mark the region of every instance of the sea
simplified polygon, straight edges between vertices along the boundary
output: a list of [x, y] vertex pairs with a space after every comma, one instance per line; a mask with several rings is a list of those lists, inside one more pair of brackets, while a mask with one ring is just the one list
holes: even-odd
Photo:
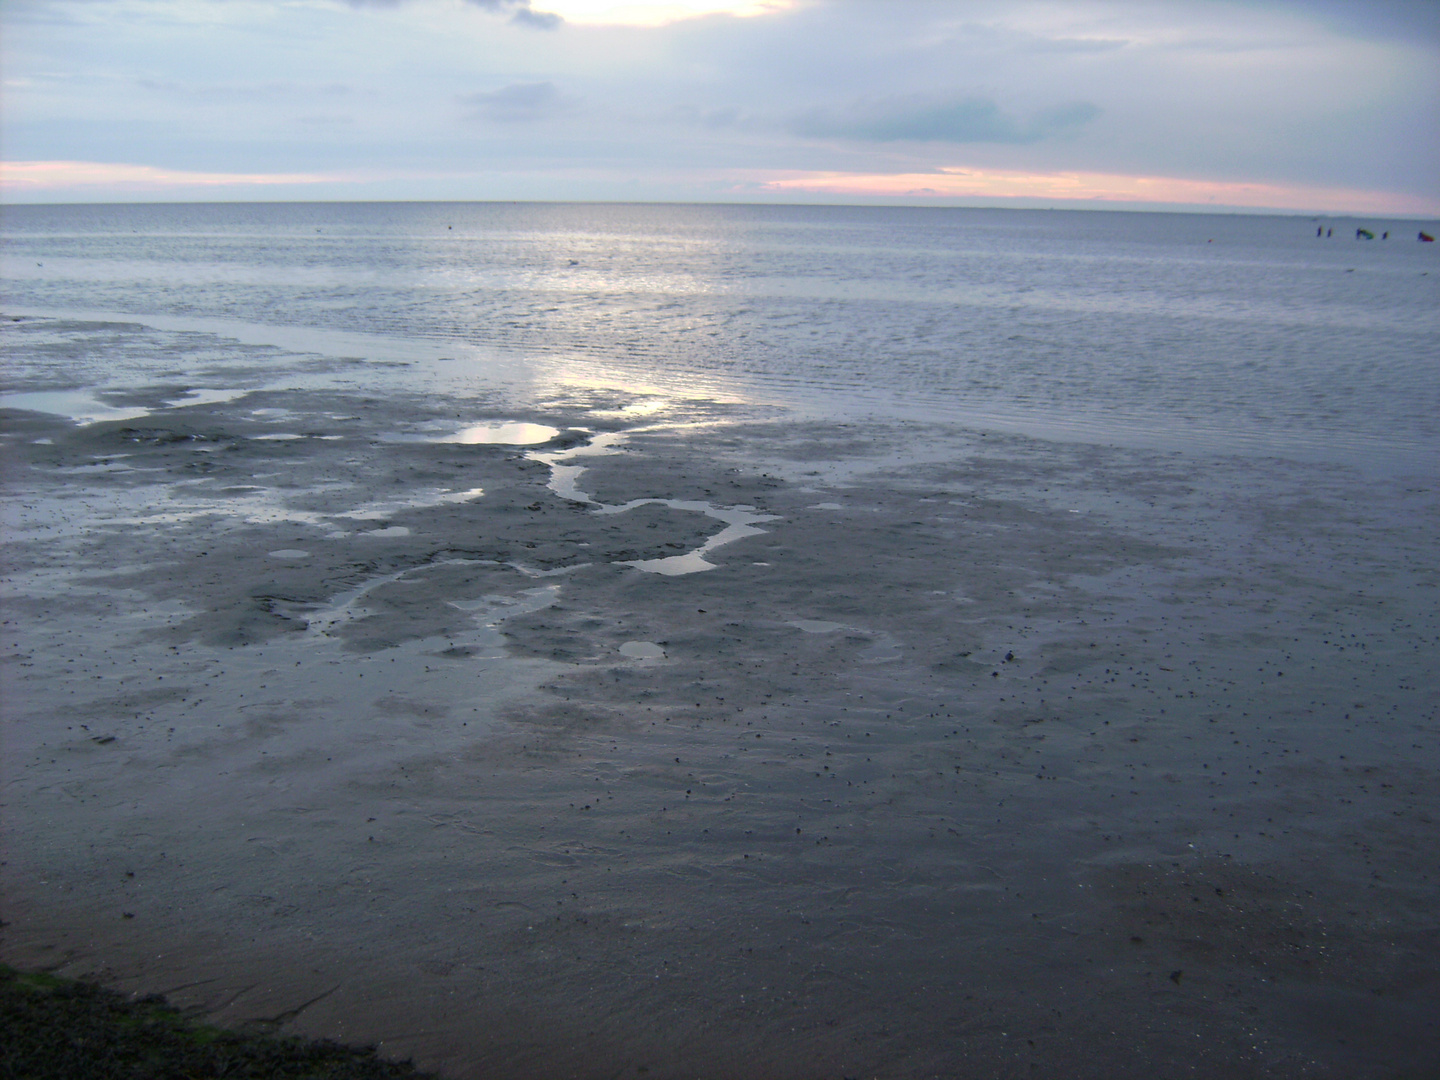
[[[1279, 216], [1040, 210], [800, 206], [467, 203], [222, 203], [218, 204], [13, 206], [3, 210], [3, 314], [120, 321], [297, 351], [371, 360], [375, 390], [425, 377], [428, 392], [461, 396], [499, 388], [522, 407], [580, 385], [779, 406], [803, 415], [929, 419], [1058, 439], [1209, 453], [1259, 454], [1340, 463], [1386, 472], [1435, 472], [1440, 451], [1440, 247], [1417, 239], [1433, 222]], [[4, 365], [5, 404], [66, 410], [83, 391], [97, 401], [174, 372], [176, 356], [105, 358], [58, 343], [43, 360]]]

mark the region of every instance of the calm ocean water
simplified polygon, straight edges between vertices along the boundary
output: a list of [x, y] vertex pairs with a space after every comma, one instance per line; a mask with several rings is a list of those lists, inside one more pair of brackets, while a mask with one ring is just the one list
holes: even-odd
[[[1273, 453], [1403, 469], [1433, 469], [1440, 457], [1440, 251], [1415, 237], [1423, 223], [1329, 221], [1335, 238], [1320, 239], [1306, 218], [1051, 211], [806, 207], [505, 204], [214, 204], [7, 208], [4, 213], [4, 313], [113, 314], [174, 329], [218, 330], [295, 349], [356, 355], [375, 361], [451, 357], [465, 366], [464, 387], [530, 370], [549, 372], [545, 382], [628, 386], [780, 403], [833, 414], [949, 419], [1062, 437], [1186, 449]], [[4, 391], [115, 383], [118, 375], [66, 356], [62, 347], [43, 370], [10, 367]], [[1373, 242], [1353, 238], [1360, 223], [1377, 232]]]

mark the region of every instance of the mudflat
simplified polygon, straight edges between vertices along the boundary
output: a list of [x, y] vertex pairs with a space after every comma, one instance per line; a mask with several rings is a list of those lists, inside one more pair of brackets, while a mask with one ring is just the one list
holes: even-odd
[[352, 391], [340, 382], [182, 400], [183, 386], [138, 390], [126, 416], [81, 424], [18, 407], [5, 412], [4, 961], [156, 993], [227, 1022], [367, 1043], [450, 1077], [1420, 1077], [1440, 1058], [1440, 934], [1435, 481], [1304, 462], [1053, 442], [939, 423], [804, 418], [776, 407], [570, 389], [528, 409]]

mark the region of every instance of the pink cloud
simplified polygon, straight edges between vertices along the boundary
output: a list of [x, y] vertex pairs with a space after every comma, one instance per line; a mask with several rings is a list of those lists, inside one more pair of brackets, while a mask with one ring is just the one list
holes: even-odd
[[31, 192], [80, 187], [117, 185], [155, 189], [185, 186], [308, 184], [357, 178], [333, 174], [289, 173], [223, 173], [165, 169], [152, 166], [72, 161], [20, 161], [0, 163], [0, 188], [18, 192]]
[[886, 174], [823, 172], [792, 172], [753, 177], [762, 190], [873, 197], [962, 198], [1019, 198], [1072, 201], [1211, 205], [1265, 209], [1431, 216], [1440, 215], [1440, 199], [1401, 193], [1318, 186], [1199, 180], [1171, 177], [1079, 172], [1037, 173], [943, 168], [937, 172]]

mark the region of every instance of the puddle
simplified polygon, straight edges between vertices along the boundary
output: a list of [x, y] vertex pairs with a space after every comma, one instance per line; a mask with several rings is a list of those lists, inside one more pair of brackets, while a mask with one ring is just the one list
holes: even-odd
[[[114, 406], [104, 403], [93, 390], [68, 390], [0, 394], [0, 407], [11, 408], [62, 416], [80, 425], [109, 421], [120, 421], [144, 418], [159, 410], [141, 406]], [[250, 390], [220, 389], [192, 389], [176, 398], [166, 400], [161, 408], [180, 408], [197, 405], [226, 403], [244, 397]]]
[[572, 466], [551, 464], [551, 478], [547, 486], [559, 497], [573, 502], [594, 503], [591, 499], [578, 489], [577, 484], [579, 477], [585, 470], [583, 466]]
[[460, 491], [454, 491], [439, 493], [434, 500], [436, 504], [461, 503], [472, 501], [483, 496], [484, 488], [477, 487]]
[[547, 464], [551, 469], [550, 490], [561, 498], [593, 507], [595, 513], [603, 515], [620, 514], [644, 505], [662, 505], [671, 509], [700, 513], [725, 523], [727, 527], [697, 548], [684, 554], [657, 559], [623, 561], [619, 564], [666, 576], [678, 576], [715, 569], [715, 565], [704, 557], [720, 546], [765, 531], [755, 527], [757, 523], [776, 520], [776, 516], [760, 513], [748, 506], [718, 507], [706, 501], [653, 498], [632, 500], [622, 505], [602, 504], [577, 486], [586, 466], [562, 463], [573, 457], [614, 453], [627, 436], [623, 431], [597, 435], [584, 445], [546, 453], [530, 452], [527, 457]]
[[527, 458], [544, 463], [551, 468], [551, 478], [547, 485], [552, 492], [562, 499], [594, 506], [602, 505], [578, 488], [578, 480], [585, 470], [584, 465], [562, 464], [567, 459], [580, 456], [596, 456], [616, 453], [626, 437], [625, 432], [612, 432], [594, 435], [587, 443], [551, 452], [529, 451]]
[[787, 624], [808, 633], [815, 634], [834, 632], [848, 628], [843, 624], [818, 620], [793, 620]]
[[524, 422], [510, 422], [498, 424], [469, 426], [449, 437], [433, 440], [437, 442], [466, 444], [535, 445], [548, 442], [560, 434], [559, 430], [548, 426]]
[[403, 570], [373, 578], [349, 591], [334, 596], [327, 605], [304, 610], [303, 615], [306, 624], [305, 637], [311, 642], [332, 637], [346, 624], [358, 620], [372, 612], [364, 606], [364, 600], [370, 592], [381, 586], [398, 580], [408, 574], [410, 570]]
[[791, 620], [786, 624], [811, 634], [821, 634], [845, 631], [872, 639], [873, 644], [861, 652], [860, 657], [862, 663], [878, 663], [899, 659], [901, 651], [901, 642], [887, 631], [875, 631], [861, 627], [820, 620]]
[[[335, 637], [344, 626], [374, 613], [367, 600], [371, 592], [388, 584], [399, 582], [414, 585], [425, 585], [428, 571], [448, 567], [483, 564], [496, 565], [487, 560], [443, 559], [428, 564], [377, 576], [346, 592], [334, 596], [329, 603], [319, 607], [304, 606], [296, 612], [307, 624], [305, 634], [308, 640], [318, 641]], [[540, 610], [556, 602], [561, 587], [557, 584], [521, 589], [517, 595], [489, 594], [470, 600], [447, 600], [447, 604], [472, 616], [477, 634], [487, 632], [504, 619]], [[506, 654], [498, 642], [490, 638], [470, 640], [452, 636], [452, 643], [472, 646], [487, 645], [489, 658], [504, 658]]]
[[[266, 488], [250, 485], [213, 487], [213, 480], [197, 480], [135, 485], [130, 487], [93, 491], [87, 499], [94, 518], [103, 520], [110, 526], [175, 526], [210, 517], [229, 519], [254, 524], [293, 523], [330, 531], [334, 528], [330, 515], [290, 507], [283, 502], [279, 493]], [[72, 526], [65, 517], [49, 520], [47, 527], [60, 531], [54, 535], [68, 535], [71, 529], [81, 527], [78, 523]]]
[[554, 584], [522, 590], [519, 596], [489, 594], [473, 600], [447, 600], [449, 605], [470, 615], [483, 625], [494, 626], [507, 618], [540, 610], [553, 604], [558, 600], [560, 585]]
[[244, 389], [211, 389], [195, 388], [187, 391], [179, 397], [169, 400], [166, 404], [175, 408], [201, 405], [222, 404], [238, 400], [252, 391]]
[[[424, 489], [404, 498], [362, 504], [351, 511], [316, 511], [289, 506], [284, 491], [253, 484], [216, 485], [213, 480], [203, 478], [158, 485], [139, 486], [92, 496], [91, 506], [110, 523], [117, 526], [178, 525], [209, 517], [224, 518], [254, 524], [292, 523], [315, 528], [330, 538], [341, 538], [350, 534], [342, 530], [347, 522], [370, 523], [380, 526], [358, 535], [395, 539], [409, 534], [400, 527], [383, 528], [394, 515], [407, 510], [466, 503], [484, 496], [482, 487], [456, 491], [437, 488]], [[114, 460], [125, 455], [108, 455], [104, 461], [66, 469], [76, 475], [93, 475], [100, 472], [141, 472], [126, 463]], [[271, 474], [259, 474], [250, 479], [263, 480]]]
[[121, 421], [141, 418], [150, 414], [151, 410], [143, 407], [115, 407], [100, 401], [91, 391], [73, 390], [18, 393], [0, 395], [0, 408], [10, 408], [61, 416], [81, 425], [105, 421]]
[[569, 565], [551, 569], [539, 569], [517, 562], [511, 562], [506, 565], [531, 578], [540, 578], [562, 576], [589, 567], [594, 564], [588, 562]]
[[299, 549], [280, 549], [268, 552], [269, 557], [274, 558], [288, 560], [296, 560], [308, 558], [311, 552]]
[[350, 511], [329, 514], [329, 518], [359, 521], [384, 521], [403, 511], [419, 509], [427, 509], [448, 504], [462, 504], [481, 498], [484, 494], [484, 488], [477, 487], [460, 491], [453, 491], [436, 488], [427, 489], [416, 493], [407, 498], [376, 501], [363, 504]]
[[628, 658], [643, 661], [654, 661], [665, 658], [665, 650], [656, 643], [643, 641], [627, 641], [619, 646], [619, 653]]
[[710, 562], [704, 557], [716, 548], [746, 537], [763, 533], [756, 523], [777, 520], [776, 516], [760, 513], [747, 506], [727, 508], [713, 506], [710, 502], [666, 499], [641, 499], [617, 507], [601, 506], [596, 511], [602, 514], [621, 513], [642, 505], [658, 504], [677, 510], [697, 512], [726, 523], [727, 527], [711, 537], [698, 548], [684, 554], [657, 559], [624, 561], [621, 565], [629, 565], [646, 572], [670, 576], [677, 576], [714, 569], [716, 564]]

